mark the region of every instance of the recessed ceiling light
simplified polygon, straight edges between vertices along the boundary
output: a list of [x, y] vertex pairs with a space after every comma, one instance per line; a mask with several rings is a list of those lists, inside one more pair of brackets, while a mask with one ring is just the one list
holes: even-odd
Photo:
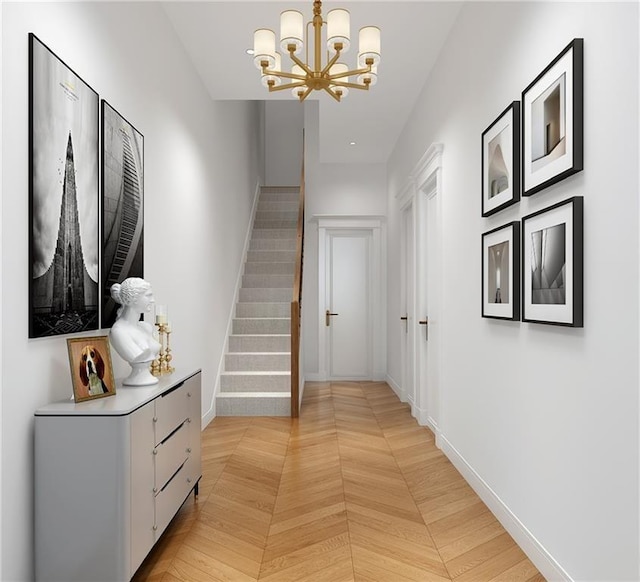
[[253, 49], [251, 48], [249, 48], [245, 50], [246, 54], [250, 55], [254, 55], [255, 54]]
[[356, 142], [355, 141], [351, 141], [349, 145], [351, 146], [355, 146], [356, 144]]

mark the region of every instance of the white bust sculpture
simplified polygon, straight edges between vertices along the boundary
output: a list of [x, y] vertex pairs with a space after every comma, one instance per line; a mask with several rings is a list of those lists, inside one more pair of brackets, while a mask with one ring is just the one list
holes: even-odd
[[121, 284], [113, 284], [110, 289], [112, 298], [123, 306], [118, 310], [116, 320], [111, 329], [109, 335], [111, 344], [117, 353], [132, 366], [132, 372], [122, 383], [126, 385], [139, 386], [154, 384], [158, 382], [158, 378], [151, 374], [149, 368], [152, 361], [156, 359], [161, 348], [160, 343], [152, 336], [153, 326], [149, 323], [140, 320], [140, 315], [151, 310], [154, 300], [151, 285], [144, 279], [133, 277], [125, 279]]

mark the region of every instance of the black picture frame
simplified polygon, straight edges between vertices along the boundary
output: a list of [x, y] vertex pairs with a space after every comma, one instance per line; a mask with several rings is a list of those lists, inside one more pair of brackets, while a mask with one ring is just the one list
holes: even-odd
[[98, 329], [99, 225], [99, 95], [36, 36], [30, 32], [29, 39], [29, 338], [38, 338]]
[[144, 237], [144, 136], [114, 108], [103, 98], [102, 103], [102, 126], [101, 139], [102, 161], [102, 250], [101, 273], [101, 328], [110, 328], [115, 322], [118, 306], [110, 294], [111, 285], [130, 277], [144, 277], [143, 247]]
[[520, 321], [520, 302], [521, 298], [520, 287], [520, 221], [513, 221], [482, 234], [482, 317], [489, 318], [516, 321]]
[[584, 74], [584, 43], [582, 38], [576, 38], [548, 65], [522, 93], [523, 138], [522, 151], [523, 195], [530, 196], [574, 174], [583, 170], [583, 152], [584, 116], [583, 112]]
[[520, 156], [520, 101], [513, 101], [482, 134], [482, 216], [487, 217], [500, 211], [520, 201]]
[[522, 221], [522, 261], [523, 321], [573, 327], [583, 327], [583, 214], [583, 197], [573, 197], [524, 217]]

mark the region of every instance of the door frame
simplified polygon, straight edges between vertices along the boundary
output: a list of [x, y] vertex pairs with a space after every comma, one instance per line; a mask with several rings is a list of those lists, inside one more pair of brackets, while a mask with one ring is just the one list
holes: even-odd
[[[442, 371], [442, 345], [444, 334], [442, 299], [443, 273], [442, 214], [442, 188], [443, 144], [434, 143], [427, 150], [411, 172], [405, 184], [396, 197], [400, 212], [413, 201], [414, 215], [415, 258], [416, 264], [414, 302], [416, 326], [419, 319], [428, 316], [430, 326], [438, 326], [439, 340], [440, 344], [434, 355], [437, 370]], [[414, 381], [415, 401], [411, 407], [412, 414], [420, 424], [428, 426], [435, 433], [438, 444], [441, 430], [442, 412], [441, 400], [442, 378], [440, 375], [433, 386], [427, 387], [424, 371], [426, 354], [420, 326], [414, 344]], [[423, 314], [421, 310], [426, 311], [426, 295], [428, 287], [438, 296], [437, 309]], [[430, 253], [431, 263], [428, 270], [436, 281], [430, 282], [427, 278], [427, 244], [430, 239], [436, 246], [434, 252]], [[428, 217], [429, 207], [434, 214], [432, 223], [435, 227], [435, 232], [428, 236]]]
[[386, 374], [386, 308], [386, 287], [383, 283], [386, 279], [386, 241], [385, 216], [326, 215], [314, 215], [318, 228], [318, 361], [320, 381], [332, 380], [329, 374], [327, 342], [328, 336], [325, 321], [325, 298], [327, 279], [327, 242], [329, 233], [364, 230], [371, 234], [371, 247], [369, 271], [370, 276], [372, 324], [370, 330], [371, 335], [370, 354], [372, 381], [383, 381]]

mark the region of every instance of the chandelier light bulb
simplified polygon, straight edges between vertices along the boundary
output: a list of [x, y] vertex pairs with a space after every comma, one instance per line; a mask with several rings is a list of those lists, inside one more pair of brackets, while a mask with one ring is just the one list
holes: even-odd
[[341, 52], [343, 53], [347, 52], [350, 46], [350, 13], [344, 9], [333, 9], [327, 13], [327, 47], [329, 51], [334, 51], [336, 44], [342, 45]]
[[[262, 83], [264, 87], [275, 86], [280, 85], [282, 81], [280, 77], [276, 75], [262, 74]], [[273, 69], [275, 71], [281, 71], [281, 54], [277, 52], [275, 54], [275, 63]], [[269, 82], [272, 81], [272, 83]]]
[[257, 29], [254, 34], [254, 63], [260, 70], [262, 67], [262, 62], [268, 62], [268, 68], [271, 69], [275, 66], [275, 56], [276, 52], [275, 47], [275, 33], [269, 29]]
[[289, 51], [288, 47], [293, 44], [296, 48], [293, 54], [298, 54], [303, 50], [304, 19], [303, 14], [295, 10], [288, 10], [281, 13], [280, 28], [280, 47], [283, 52], [288, 53]]
[[380, 29], [375, 26], [368, 26], [360, 29], [359, 34], [359, 50], [358, 59], [359, 65], [364, 67], [368, 64], [366, 60], [371, 60], [373, 65], [377, 66], [380, 61]]

